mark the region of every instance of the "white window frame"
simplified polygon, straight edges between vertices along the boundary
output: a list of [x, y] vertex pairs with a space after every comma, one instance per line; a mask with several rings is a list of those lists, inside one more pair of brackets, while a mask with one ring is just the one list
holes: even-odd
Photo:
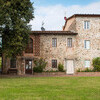
[[86, 30], [90, 29], [90, 21], [84, 21], [84, 29]]
[[[85, 40], [84, 43], [84, 48], [88, 50], [90, 49], [90, 43], [91, 45], [90, 40]], [[86, 43], [89, 42], [89, 44]]]
[[84, 64], [85, 62], [85, 68], [90, 68], [91, 64], [90, 60], [85, 60]]

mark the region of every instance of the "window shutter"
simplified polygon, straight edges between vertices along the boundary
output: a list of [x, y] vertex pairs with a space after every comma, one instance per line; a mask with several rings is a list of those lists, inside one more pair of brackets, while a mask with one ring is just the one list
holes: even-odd
[[87, 41], [87, 49], [90, 49], [90, 41]]
[[90, 41], [89, 40], [85, 40], [84, 46], [86, 49], [90, 49]]
[[85, 62], [85, 67], [90, 67], [90, 62], [91, 61], [87, 60]]

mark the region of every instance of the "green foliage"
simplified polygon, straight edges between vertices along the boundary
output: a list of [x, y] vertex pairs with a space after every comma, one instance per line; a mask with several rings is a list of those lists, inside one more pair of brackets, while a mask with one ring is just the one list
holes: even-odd
[[33, 70], [34, 72], [39, 73], [43, 72], [43, 69], [40, 67], [34, 67]]
[[93, 70], [88, 68], [86, 68], [86, 69], [81, 72], [93, 72]]
[[22, 51], [25, 49], [27, 42], [28, 44], [29, 33], [31, 32], [31, 28], [28, 24], [34, 17], [33, 12], [34, 14], [34, 9], [31, 2], [29, 1], [31, 0], [0, 0], [0, 19], [3, 19], [1, 20], [0, 21], [0, 34], [1, 34], [3, 39], [2, 48], [3, 51], [2, 51], [6, 56], [10, 57], [14, 56], [21, 55]]
[[57, 70], [45, 70], [47, 71], [43, 71], [46, 72], [60, 72]]
[[64, 67], [63, 64], [59, 63], [58, 68], [59, 71], [63, 72], [64, 71]]
[[92, 69], [86, 68], [85, 70], [81, 70], [80, 68], [76, 71], [79, 72], [94, 72], [94, 70]]
[[93, 63], [94, 71], [100, 71], [100, 57], [95, 58], [93, 59]]
[[41, 59], [34, 60], [34, 63], [35, 65], [33, 69], [34, 72], [43, 72], [43, 68], [44, 70], [45, 68], [47, 64], [47, 63], [44, 59], [40, 58]]
[[81, 72], [81, 69], [79, 68], [78, 67], [77, 72]]

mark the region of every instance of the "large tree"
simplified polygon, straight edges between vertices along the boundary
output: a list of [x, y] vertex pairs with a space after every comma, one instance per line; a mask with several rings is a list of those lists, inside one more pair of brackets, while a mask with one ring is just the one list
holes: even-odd
[[29, 24], [30, 20], [32, 20], [34, 17], [34, 12], [33, 3], [30, 2], [30, 0], [0, 0], [0, 34], [1, 34], [3, 39], [2, 46], [2, 50], [5, 55], [9, 57], [15, 57], [21, 54], [24, 49], [25, 49], [26, 45], [28, 42], [29, 35], [31, 31], [31, 28]]

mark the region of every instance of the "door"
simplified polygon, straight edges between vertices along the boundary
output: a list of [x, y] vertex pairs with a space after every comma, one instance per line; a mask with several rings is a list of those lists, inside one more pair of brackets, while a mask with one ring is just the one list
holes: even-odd
[[67, 74], [74, 74], [74, 61], [72, 60], [67, 60], [66, 65], [67, 69], [66, 73], [67, 71]]
[[32, 74], [32, 60], [25, 60], [25, 73], [28, 74]]

